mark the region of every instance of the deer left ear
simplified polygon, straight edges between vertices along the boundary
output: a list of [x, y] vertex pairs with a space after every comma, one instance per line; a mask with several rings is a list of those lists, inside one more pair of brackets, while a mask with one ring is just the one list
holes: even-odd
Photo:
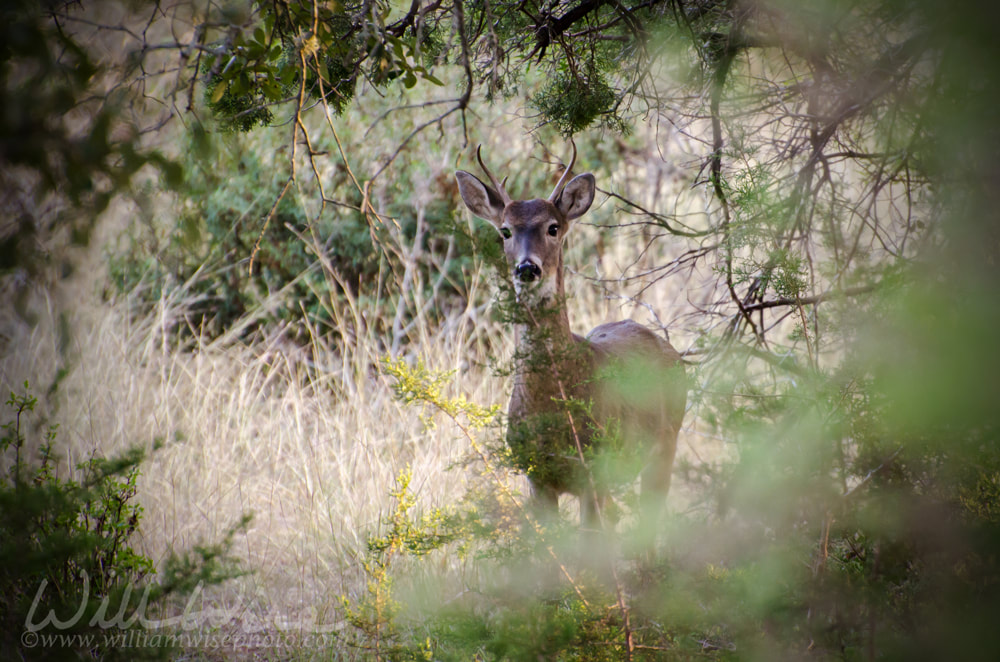
[[463, 201], [472, 213], [489, 221], [499, 228], [501, 224], [505, 204], [500, 194], [491, 187], [486, 185], [473, 175], [464, 171], [456, 171], [456, 178]]
[[589, 172], [578, 176], [571, 180], [564, 188], [555, 204], [566, 220], [572, 220], [581, 216], [590, 208], [595, 196], [596, 184], [594, 176]]

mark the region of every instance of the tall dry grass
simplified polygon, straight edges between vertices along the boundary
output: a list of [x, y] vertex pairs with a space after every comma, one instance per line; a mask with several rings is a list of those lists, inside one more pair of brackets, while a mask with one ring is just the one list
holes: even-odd
[[[15, 321], [8, 325], [8, 352], [0, 366], [0, 380], [8, 390], [29, 379], [36, 393], [53, 381], [60, 363], [70, 370], [45, 408], [61, 425], [58, 436], [64, 472], [91, 453], [113, 454], [137, 443], [152, 451], [143, 466], [138, 498], [145, 510], [139, 549], [161, 563], [169, 552], [216, 540], [246, 512], [254, 518], [234, 550], [252, 573], [217, 597], [228, 607], [250, 603], [280, 619], [301, 619], [303, 612], [333, 608], [339, 594], [353, 595], [363, 587], [359, 564], [367, 534], [376, 530], [395, 476], [408, 465], [417, 478], [413, 487], [426, 507], [453, 503], [463, 495], [463, 471], [450, 469], [467, 452], [454, 430], [445, 425], [428, 432], [417, 411], [400, 405], [377, 368], [385, 343], [351, 326], [353, 343], [333, 348], [316, 339], [310, 353], [276, 335], [251, 344], [224, 338], [178, 341], [174, 330], [191, 303], [182, 289], [166, 295], [152, 314], [133, 315], [128, 297], [104, 303], [92, 299], [65, 309], [46, 299], [35, 325]], [[428, 342], [420, 357], [439, 370], [465, 367], [471, 327], [460, 310], [440, 329], [419, 329]], [[454, 388], [483, 403], [501, 399], [504, 384], [477, 367], [466, 368]], [[69, 327], [68, 346], [60, 351], [60, 328]]]

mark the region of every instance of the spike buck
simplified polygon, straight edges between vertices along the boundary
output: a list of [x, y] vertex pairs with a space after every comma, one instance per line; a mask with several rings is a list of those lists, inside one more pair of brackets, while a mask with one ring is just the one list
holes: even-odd
[[567, 312], [563, 268], [563, 244], [572, 222], [588, 211], [595, 197], [595, 177], [587, 172], [567, 181], [577, 157], [574, 144], [573, 157], [548, 199], [512, 200], [505, 189], [506, 179], [499, 182], [484, 163], [479, 149], [476, 157], [490, 184], [462, 170], [455, 173], [462, 200], [473, 214], [493, 223], [501, 235], [515, 293], [515, 378], [508, 410], [507, 442], [517, 466], [527, 472], [534, 500], [541, 511], [558, 509], [559, 494], [570, 493], [580, 497], [581, 521], [589, 526], [602, 523], [601, 510], [608, 498], [608, 483], [586, 468], [602, 443], [616, 446], [641, 469], [640, 514], [657, 519], [670, 485], [679, 429], [687, 400], [682, 358], [669, 342], [632, 320], [601, 324], [583, 338], [571, 332]]

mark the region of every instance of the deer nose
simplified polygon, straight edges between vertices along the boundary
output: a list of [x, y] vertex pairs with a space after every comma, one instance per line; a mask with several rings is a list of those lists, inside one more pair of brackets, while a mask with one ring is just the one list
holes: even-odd
[[525, 261], [517, 265], [514, 270], [514, 274], [517, 279], [523, 282], [530, 282], [541, 276], [541, 271], [540, 267], [531, 261], [525, 260]]

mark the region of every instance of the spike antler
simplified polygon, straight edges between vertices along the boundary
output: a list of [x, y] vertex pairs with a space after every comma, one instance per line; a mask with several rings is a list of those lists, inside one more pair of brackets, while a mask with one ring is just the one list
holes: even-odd
[[577, 154], [575, 144], [571, 138], [570, 142], [572, 147], [572, 154], [569, 165], [564, 170], [562, 175], [555, 188], [550, 196], [549, 201], [555, 203], [561, 194], [566, 181], [574, 166]]
[[511, 202], [511, 199], [505, 188], [507, 178], [505, 177], [502, 181], [498, 181], [497, 179], [485, 164], [481, 156], [481, 144], [477, 148], [477, 159], [481, 168], [489, 179], [493, 187], [501, 197], [502, 201], [505, 206]]

